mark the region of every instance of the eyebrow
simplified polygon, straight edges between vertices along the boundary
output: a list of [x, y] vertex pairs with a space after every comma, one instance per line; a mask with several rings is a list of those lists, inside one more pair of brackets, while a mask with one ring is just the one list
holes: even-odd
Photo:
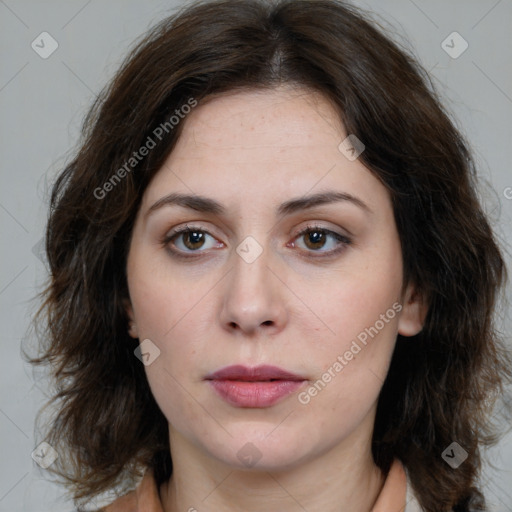
[[[368, 213], [374, 213], [367, 204], [357, 197], [345, 192], [331, 191], [327, 191], [321, 193], [295, 198], [282, 203], [276, 210], [277, 216], [288, 215], [300, 211], [314, 208], [325, 204], [329, 204], [337, 202], [348, 202], [354, 204]], [[175, 205], [194, 210], [200, 212], [218, 215], [222, 215], [226, 213], [226, 209], [222, 204], [211, 198], [203, 196], [191, 194], [172, 193], [157, 200], [147, 211], [146, 216], [165, 206], [170, 206]]]

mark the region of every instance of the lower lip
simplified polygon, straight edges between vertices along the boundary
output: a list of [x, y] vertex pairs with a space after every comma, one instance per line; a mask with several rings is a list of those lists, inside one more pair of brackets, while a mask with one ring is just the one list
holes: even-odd
[[209, 382], [215, 391], [226, 401], [232, 405], [239, 407], [254, 408], [262, 408], [272, 406], [301, 387], [304, 381], [289, 381], [283, 380], [250, 382], [246, 381], [224, 380], [210, 380]]

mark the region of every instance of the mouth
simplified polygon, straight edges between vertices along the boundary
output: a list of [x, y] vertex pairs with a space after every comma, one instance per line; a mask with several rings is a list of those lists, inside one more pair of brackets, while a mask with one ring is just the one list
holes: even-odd
[[251, 368], [240, 365], [226, 367], [206, 376], [205, 378], [217, 394], [228, 403], [236, 407], [247, 408], [263, 408], [272, 406], [299, 389], [307, 379], [301, 376], [274, 366], [265, 365]]

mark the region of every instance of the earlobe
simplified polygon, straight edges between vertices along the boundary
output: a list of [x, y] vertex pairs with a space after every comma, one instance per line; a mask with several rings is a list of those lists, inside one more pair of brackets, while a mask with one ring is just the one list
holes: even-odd
[[124, 301], [123, 299], [123, 305], [127, 315], [129, 319], [128, 326], [128, 334], [133, 338], [138, 338], [138, 332], [136, 324], [134, 320], [134, 316], [133, 309], [129, 300], [125, 299]]
[[138, 338], [138, 333], [136, 324], [132, 321], [130, 321], [128, 327], [128, 331], [129, 335], [133, 338]]
[[428, 309], [428, 306], [421, 293], [418, 292], [412, 284], [408, 285], [404, 295], [402, 304], [403, 306], [398, 323], [398, 333], [404, 336], [410, 337], [418, 334], [423, 328]]

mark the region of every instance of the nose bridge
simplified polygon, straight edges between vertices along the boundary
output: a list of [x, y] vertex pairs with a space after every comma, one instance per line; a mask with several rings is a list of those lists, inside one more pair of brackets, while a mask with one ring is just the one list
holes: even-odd
[[231, 326], [235, 325], [243, 331], [251, 331], [256, 329], [261, 325], [271, 325], [276, 326], [282, 323], [284, 316], [284, 310], [277, 280], [271, 267], [272, 256], [270, 247], [263, 234], [256, 236], [246, 236], [238, 245], [232, 255], [232, 269], [224, 290], [223, 308], [221, 318], [225, 326]]
[[270, 291], [269, 274], [271, 274], [269, 266], [270, 254], [270, 248], [266, 241], [262, 240], [262, 235], [257, 236], [261, 243], [253, 236], [249, 235], [242, 240], [237, 246], [233, 255], [233, 263], [232, 282], [233, 290], [237, 295], [239, 299], [245, 300], [251, 300], [252, 303], [261, 302], [264, 298], [269, 299], [268, 294]]

